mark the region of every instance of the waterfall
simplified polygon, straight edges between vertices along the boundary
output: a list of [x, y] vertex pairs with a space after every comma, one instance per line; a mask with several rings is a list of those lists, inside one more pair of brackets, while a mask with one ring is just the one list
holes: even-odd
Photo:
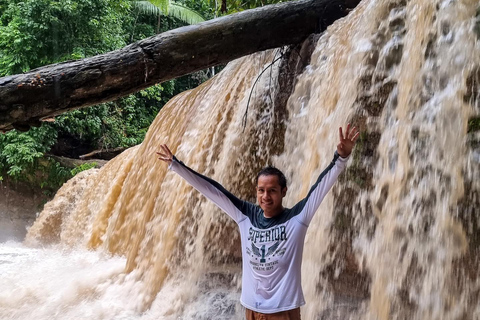
[[155, 153], [162, 142], [168, 144], [176, 156], [190, 167], [222, 183], [229, 191], [246, 200], [255, 201], [254, 179], [259, 169], [270, 163], [284, 171], [288, 179], [287, 208], [303, 198], [320, 173], [331, 160], [338, 141], [338, 128], [350, 122], [359, 127], [362, 133], [346, 169], [320, 207], [307, 232], [303, 261], [302, 282], [307, 303], [302, 309], [302, 319], [480, 319], [480, 130], [480, 105], [479, 2], [470, 0], [365, 0], [345, 18], [338, 21], [313, 42], [311, 53], [307, 43], [292, 50], [274, 50], [258, 53], [229, 63], [222, 72], [197, 88], [174, 97], [159, 113], [142, 144], [126, 151], [101, 168], [83, 172], [65, 184], [32, 225], [23, 244], [0, 245], [0, 288], [0, 318], [15, 319], [203, 319], [242, 319], [244, 313], [239, 301], [241, 269], [240, 238], [234, 222], [158, 160]]

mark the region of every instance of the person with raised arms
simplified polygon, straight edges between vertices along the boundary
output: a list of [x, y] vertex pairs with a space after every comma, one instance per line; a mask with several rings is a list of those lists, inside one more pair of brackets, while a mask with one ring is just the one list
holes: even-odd
[[339, 142], [332, 161], [320, 175], [304, 199], [291, 208], [284, 208], [282, 203], [287, 191], [287, 182], [283, 173], [275, 167], [266, 167], [259, 172], [256, 179], [256, 192], [258, 205], [239, 199], [217, 182], [196, 172], [177, 159], [165, 144], [160, 146], [159, 159], [169, 164], [169, 168], [178, 174], [190, 184], [224, 211], [237, 223], [240, 232], [242, 251], [242, 284], [241, 303], [246, 309], [246, 319], [279, 320], [300, 320], [300, 308], [305, 302], [301, 286], [301, 266], [305, 235], [308, 227], [321, 202], [345, 167], [359, 134], [358, 130], [348, 124], [345, 133], [339, 128]]

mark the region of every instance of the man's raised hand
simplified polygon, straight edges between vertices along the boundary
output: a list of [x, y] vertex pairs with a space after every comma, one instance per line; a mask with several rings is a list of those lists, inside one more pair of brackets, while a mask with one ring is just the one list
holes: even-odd
[[159, 159], [170, 164], [171, 164], [173, 159], [173, 155], [172, 153], [166, 144], [161, 144], [160, 147], [161, 151], [156, 153], [159, 155]]
[[339, 128], [339, 134], [340, 142], [337, 146], [337, 152], [341, 157], [345, 158], [349, 156], [359, 136], [359, 132], [356, 127], [350, 128], [351, 127], [350, 123], [348, 124], [347, 125], [345, 135], [343, 133], [342, 127]]

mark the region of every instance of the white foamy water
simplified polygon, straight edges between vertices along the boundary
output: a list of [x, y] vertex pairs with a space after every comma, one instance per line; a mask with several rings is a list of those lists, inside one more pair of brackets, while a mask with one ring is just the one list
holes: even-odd
[[28, 248], [19, 243], [14, 242], [0, 243], [0, 311], [0, 319], [109, 319], [129, 319], [137, 313], [129, 295], [135, 295], [135, 282], [129, 280], [133, 275], [124, 274], [125, 258], [108, 256], [97, 251], [89, 251], [85, 249], [66, 249], [56, 246], [48, 248]]
[[0, 319], [60, 319], [64, 320], [83, 319], [140, 319], [144, 320], [163, 319], [178, 319], [178, 310], [183, 310], [182, 319], [235, 319], [235, 309], [241, 308], [238, 304], [239, 295], [228, 288], [222, 288], [221, 279], [210, 278], [204, 279], [203, 288], [188, 306], [178, 305], [181, 299], [179, 288], [184, 287], [183, 295], [187, 294], [189, 285], [175, 280], [167, 282], [148, 310], [142, 310], [144, 285], [133, 272], [128, 274], [124, 273], [126, 258], [106, 255], [98, 251], [53, 246], [48, 248], [29, 248], [18, 242], [0, 243]]

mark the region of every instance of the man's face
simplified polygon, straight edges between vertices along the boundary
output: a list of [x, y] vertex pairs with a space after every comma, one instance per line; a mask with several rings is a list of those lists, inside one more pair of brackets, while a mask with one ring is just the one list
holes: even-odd
[[287, 188], [286, 187], [282, 189], [279, 183], [279, 178], [275, 175], [262, 175], [258, 177], [257, 190], [257, 201], [261, 208], [263, 209], [265, 217], [270, 218], [275, 216], [281, 213], [283, 209], [282, 202], [283, 197], [286, 195]]

